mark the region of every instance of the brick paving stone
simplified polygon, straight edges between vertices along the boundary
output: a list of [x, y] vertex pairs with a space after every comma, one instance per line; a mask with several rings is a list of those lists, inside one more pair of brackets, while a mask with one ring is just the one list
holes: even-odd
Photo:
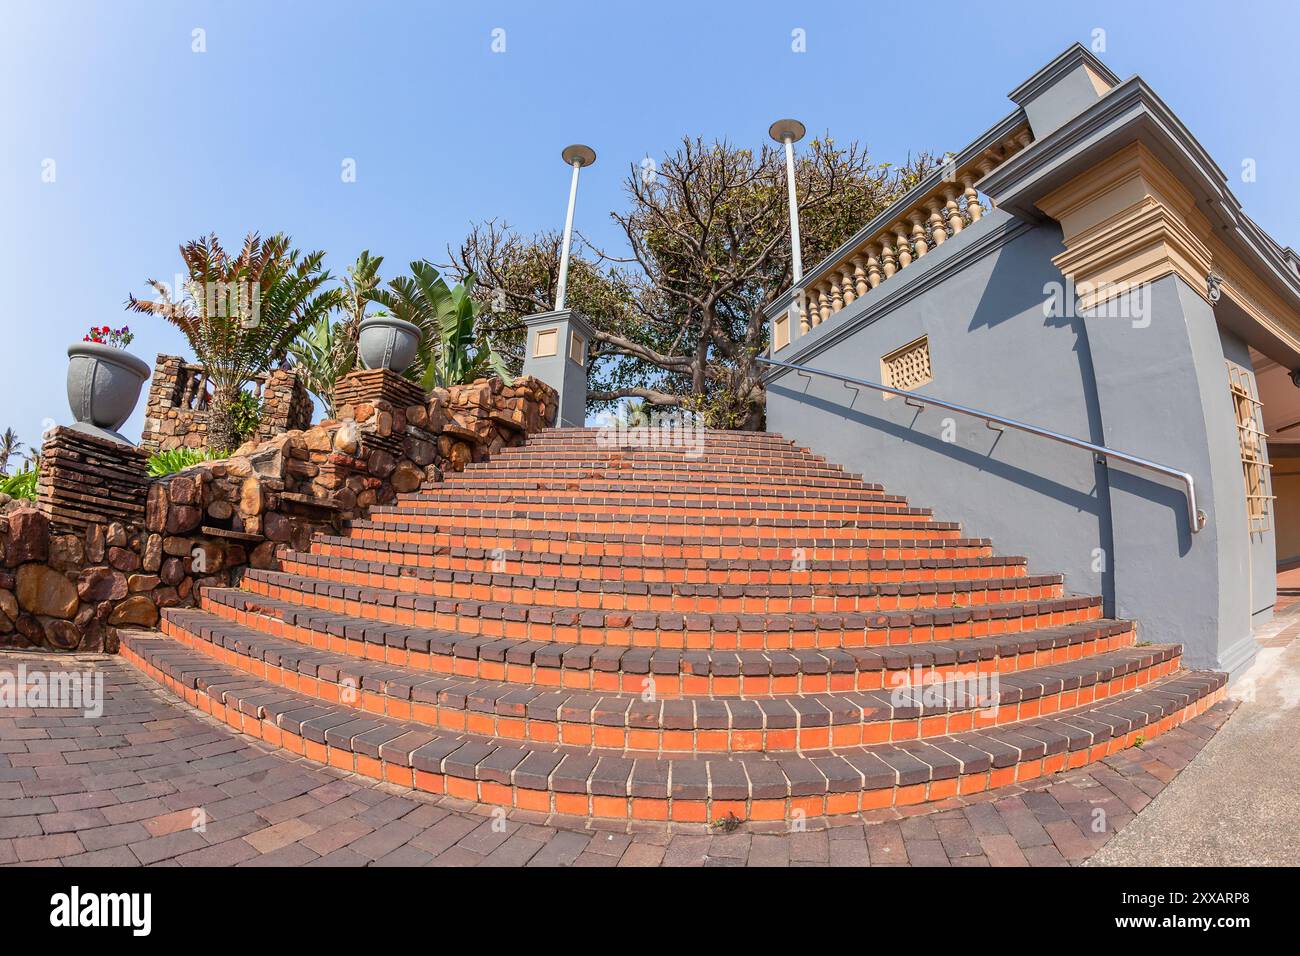
[[1054, 845], [1040, 846], [1034, 846], [1022, 847], [1024, 855], [1031, 866], [1068, 866], [1069, 864]]
[[77, 834], [87, 851], [93, 851], [112, 848], [146, 840], [151, 836], [141, 824], [132, 822], [98, 827], [81, 831]]
[[517, 832], [485, 857], [482, 865], [496, 867], [513, 867], [526, 865], [544, 846], [543, 842]]
[[903, 838], [900, 826], [896, 822], [887, 822], [877, 824], [869, 824], [866, 828], [866, 837], [871, 860], [875, 865], [890, 864], [905, 864], [909, 862], [906, 843]]
[[320, 854], [327, 854], [346, 846], [373, 832], [373, 828], [357, 820], [349, 818], [325, 827], [303, 838], [301, 842], [310, 849]]
[[26, 862], [55, 859], [84, 852], [84, 847], [75, 833], [62, 833], [49, 835], [20, 837], [13, 840], [13, 850], [19, 861]]
[[587, 847], [587, 852], [616, 859], [621, 856], [631, 841], [631, 838], [624, 834], [618, 833], [596, 833]]
[[298, 819], [289, 819], [275, 825], [258, 830], [243, 837], [246, 842], [260, 853], [270, 853], [317, 833], [317, 828]]
[[950, 866], [950, 861], [940, 841], [936, 839], [907, 839], [906, 843], [908, 859], [913, 866]]
[[201, 808], [192, 807], [176, 810], [170, 813], [152, 818], [144, 821], [144, 826], [152, 836], [161, 836], [179, 831], [192, 829], [197, 821], [202, 819], [206, 812], [201, 815], [195, 812]]
[[753, 867], [788, 867], [791, 861], [791, 848], [788, 840], [783, 836], [768, 834], [754, 834], [746, 864]]
[[44, 833], [37, 816], [32, 816], [13, 817], [0, 819], [0, 839], [10, 839], [19, 837], [40, 835]]
[[411, 841], [421, 831], [417, 828], [398, 820], [394, 820], [375, 830], [371, 833], [352, 842], [348, 846], [353, 852], [376, 859]]
[[480, 864], [484, 858], [483, 855], [461, 846], [453, 846], [434, 857], [429, 865], [434, 866], [449, 867], [476, 866]]
[[994, 805], [1001, 816], [1004, 824], [1020, 846], [1025, 847], [1046, 845], [1051, 843], [1051, 838], [1023, 801], [1021, 795], [996, 801]]
[[255, 812], [269, 824], [273, 825], [292, 818], [303, 816], [311, 811], [323, 807], [321, 803], [309, 794], [304, 794], [292, 799], [260, 808]]
[[208, 844], [197, 832], [190, 830], [180, 830], [128, 845], [143, 864], [148, 865], [177, 856], [183, 853], [204, 847]]
[[371, 860], [345, 848], [339, 848], [306, 864], [309, 867], [364, 867], [370, 864]]
[[127, 846], [118, 846], [67, 857], [61, 860], [63, 867], [138, 867], [142, 865], [137, 857]]
[[299, 843], [294, 843], [268, 853], [262, 854], [242, 862], [238, 866], [249, 867], [272, 866], [276, 867], [289, 866], [302, 866], [318, 858], [317, 854]]
[[750, 851], [752, 835], [745, 832], [736, 832], [729, 834], [719, 835], [712, 837], [708, 850], [708, 858], [713, 859], [746, 859]]
[[662, 863], [666, 850], [666, 846], [659, 844], [633, 841], [618, 860], [618, 867], [657, 867]]
[[708, 852], [709, 840], [708, 836], [690, 835], [682, 835], [673, 838], [666, 849], [663, 864], [669, 866], [702, 866], [707, 858]]
[[234, 838], [177, 856], [175, 860], [183, 866], [234, 866], [259, 855], [259, 851], [244, 840], [237, 838]]
[[983, 850], [979, 842], [978, 836], [964, 815], [955, 814], [944, 819], [935, 821], [935, 828], [939, 839], [949, 859], [955, 861], [961, 857], [983, 856]]
[[1081, 861], [1092, 855], [1094, 848], [1091, 842], [1073, 821], [1067, 819], [1046, 824], [1045, 829], [1052, 838], [1054, 844], [1064, 858], [1071, 861]]
[[388, 853], [374, 861], [373, 866], [392, 867], [419, 867], [423, 866], [433, 859], [433, 855], [408, 843]]
[[86, 809], [63, 811], [39, 816], [38, 821], [45, 833], [73, 832], [107, 825], [108, 821], [99, 809]]
[[1014, 837], [1009, 834], [986, 834], [979, 837], [979, 842], [989, 863], [993, 866], [1028, 866], [1028, 861]]
[[793, 862], [807, 862], [826, 863], [829, 858], [829, 837], [827, 831], [807, 831], [790, 833], [789, 838], [791, 849], [790, 857]]
[[[459, 815], [446, 816], [411, 839], [412, 844], [436, 855], [451, 847], [482, 824], [477, 819]], [[584, 834], [584, 847], [587, 838]]]
[[588, 845], [592, 838], [590, 834], [568, 830], [557, 830], [555, 834], [528, 863], [529, 867], [544, 866], [567, 866], [572, 864]]

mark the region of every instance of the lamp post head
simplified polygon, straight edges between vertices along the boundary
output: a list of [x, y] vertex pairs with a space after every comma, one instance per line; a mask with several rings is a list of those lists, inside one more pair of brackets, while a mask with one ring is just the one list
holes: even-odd
[[775, 141], [780, 143], [801, 141], [806, 132], [805, 126], [798, 120], [786, 118], [777, 120], [769, 127], [769, 135]]
[[562, 157], [566, 165], [584, 167], [590, 166], [595, 162], [596, 156], [595, 151], [588, 146], [581, 144], [574, 144], [565, 148], [562, 153]]

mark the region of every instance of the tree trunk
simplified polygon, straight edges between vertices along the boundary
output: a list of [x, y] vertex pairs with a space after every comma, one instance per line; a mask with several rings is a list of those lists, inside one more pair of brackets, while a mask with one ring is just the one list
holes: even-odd
[[239, 444], [231, 407], [240, 389], [214, 382], [213, 394], [208, 409], [208, 435], [207, 448], [215, 454], [227, 455], [235, 449]]

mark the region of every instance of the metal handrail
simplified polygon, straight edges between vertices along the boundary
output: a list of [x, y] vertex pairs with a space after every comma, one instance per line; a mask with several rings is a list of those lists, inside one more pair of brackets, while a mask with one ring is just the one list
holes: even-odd
[[982, 420], [992, 429], [1012, 428], [1067, 445], [1083, 449], [1108, 459], [1113, 459], [1179, 480], [1184, 486], [1191, 532], [1196, 533], [1203, 529], [1207, 519], [1206, 513], [1198, 509], [1194, 480], [1189, 473], [1133, 455], [1026, 423], [940, 399], [911, 392], [826, 370], [782, 362], [759, 355], [754, 358], [767, 365], [783, 368], [810, 375], [821, 375], [846, 383], [875, 390], [904, 398], [909, 405], [922, 408], [932, 405]]

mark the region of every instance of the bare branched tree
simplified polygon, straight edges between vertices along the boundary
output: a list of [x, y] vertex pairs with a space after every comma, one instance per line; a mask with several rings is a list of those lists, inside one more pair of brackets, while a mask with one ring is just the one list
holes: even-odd
[[[627, 240], [625, 256], [580, 241], [570, 266], [568, 305], [586, 314], [597, 327], [591, 355], [589, 402], [597, 408], [627, 398], [696, 410], [720, 427], [761, 428], [764, 400], [760, 371], [753, 359], [768, 343], [764, 310], [791, 282], [791, 253], [782, 150], [766, 147], [757, 153], [722, 142], [687, 138], [655, 167], [631, 166], [625, 185], [630, 207], [611, 213]], [[795, 165], [804, 260], [811, 263], [827, 256], [935, 165], [929, 153], [898, 167], [874, 163], [857, 143], [842, 148], [827, 138], [813, 140]], [[452, 270], [480, 275], [481, 288], [514, 359], [521, 353], [521, 316], [551, 308], [558, 271], [560, 237], [552, 232], [526, 238], [491, 220], [476, 226], [453, 257]]]

